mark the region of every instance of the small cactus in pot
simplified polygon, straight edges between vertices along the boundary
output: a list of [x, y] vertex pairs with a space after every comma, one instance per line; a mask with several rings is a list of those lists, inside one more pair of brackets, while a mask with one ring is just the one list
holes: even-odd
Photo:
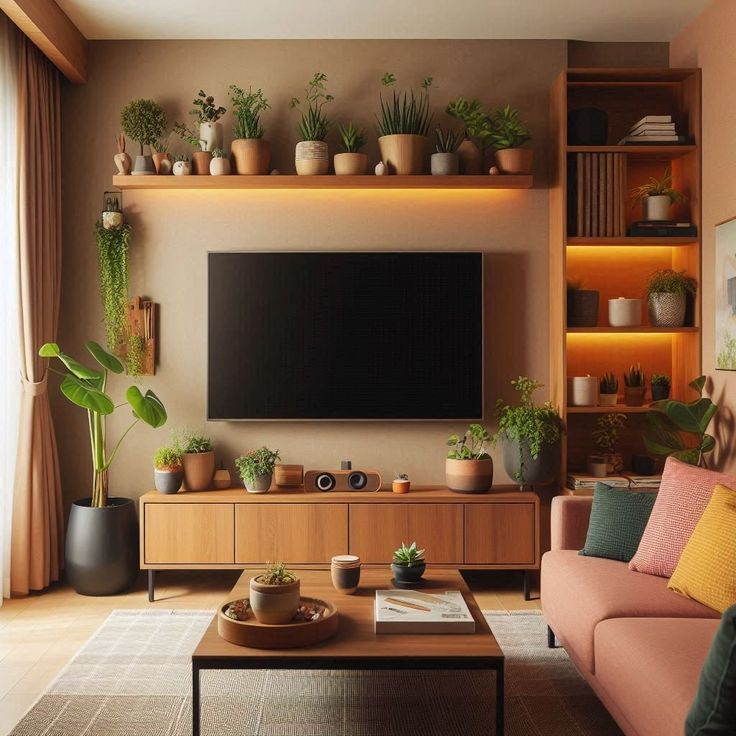
[[613, 406], [617, 405], [619, 382], [613, 372], [607, 372], [600, 378], [599, 385], [599, 406]]
[[671, 380], [669, 376], [664, 374], [653, 373], [650, 380], [652, 399], [654, 401], [669, 399], [671, 384]]
[[625, 387], [625, 404], [628, 406], [640, 406], [644, 405], [646, 386], [646, 377], [642, 369], [641, 364], [632, 364], [629, 369], [624, 375]]

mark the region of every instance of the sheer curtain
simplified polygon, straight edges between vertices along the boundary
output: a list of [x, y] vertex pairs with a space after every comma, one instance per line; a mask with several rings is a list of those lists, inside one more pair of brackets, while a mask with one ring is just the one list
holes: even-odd
[[2, 575], [2, 594], [0, 601], [10, 595], [10, 550], [13, 486], [16, 463], [21, 385], [20, 371], [17, 263], [18, 239], [18, 139], [17, 131], [18, 99], [18, 32], [14, 25], [0, 11], [0, 571]]

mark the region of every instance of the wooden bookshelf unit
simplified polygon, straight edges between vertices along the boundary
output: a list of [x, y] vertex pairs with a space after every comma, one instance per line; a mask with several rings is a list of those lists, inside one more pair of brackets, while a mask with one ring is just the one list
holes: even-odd
[[[613, 370], [619, 380], [619, 395], [623, 394], [623, 372], [633, 363], [641, 363], [648, 379], [654, 372], [671, 376], [673, 399], [695, 398], [687, 384], [701, 373], [701, 102], [701, 77], [699, 69], [646, 68], [626, 69], [568, 69], [560, 74], [551, 89], [551, 122], [554, 139], [552, 183], [550, 189], [550, 398], [560, 409], [568, 429], [562, 444], [561, 484], [564, 488], [568, 470], [585, 472], [587, 456], [596, 450], [591, 433], [600, 414], [618, 410], [627, 415], [627, 426], [620, 443], [626, 464], [632, 454], [644, 454], [642, 435], [647, 407], [567, 407], [567, 376], [597, 375]], [[574, 153], [615, 153], [624, 155], [625, 219], [627, 227], [642, 217], [640, 207], [633, 207], [629, 192], [653, 176], [661, 177], [666, 167], [671, 167], [674, 188], [686, 194], [686, 201], [673, 207], [673, 218], [691, 221], [697, 228], [697, 237], [579, 237], [572, 214], [575, 206], [568, 195], [576, 164]], [[685, 327], [672, 329], [652, 327], [647, 318], [646, 282], [651, 272], [664, 268], [684, 270], [698, 281], [698, 293], [690, 307]], [[686, 136], [687, 143], [680, 145], [616, 145], [634, 123], [646, 115], [672, 115], [678, 133]], [[601, 146], [568, 145], [568, 112], [587, 107], [602, 109], [608, 114], [608, 142]], [[576, 328], [567, 327], [566, 286], [568, 280], [582, 281], [583, 288], [599, 290], [599, 315], [596, 327]], [[608, 300], [619, 296], [642, 298], [643, 318], [642, 327], [616, 328], [608, 326]]]

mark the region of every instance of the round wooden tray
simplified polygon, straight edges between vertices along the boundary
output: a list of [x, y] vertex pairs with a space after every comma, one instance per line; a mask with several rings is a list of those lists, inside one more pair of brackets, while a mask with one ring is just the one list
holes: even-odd
[[306, 605], [318, 604], [325, 609], [325, 614], [316, 621], [303, 621], [284, 624], [261, 624], [255, 617], [249, 607], [247, 620], [237, 621], [225, 615], [224, 611], [230, 603], [229, 601], [222, 605], [218, 611], [217, 622], [218, 635], [230, 642], [242, 646], [264, 649], [280, 649], [304, 647], [326, 640], [335, 634], [338, 628], [338, 614], [336, 606], [331, 602], [309, 597], [301, 597], [300, 602]]

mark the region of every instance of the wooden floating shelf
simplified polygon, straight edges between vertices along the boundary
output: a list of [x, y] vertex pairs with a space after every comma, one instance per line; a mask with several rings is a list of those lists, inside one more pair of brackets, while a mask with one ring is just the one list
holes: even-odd
[[654, 246], [677, 246], [698, 245], [698, 238], [688, 237], [599, 237], [595, 238], [589, 237], [567, 237], [567, 246], [598, 246], [602, 247], [621, 246], [637, 247]]
[[673, 159], [689, 154], [698, 150], [698, 146], [690, 144], [668, 145], [616, 145], [594, 146], [568, 145], [566, 149], [568, 153], [623, 153], [640, 157], [659, 158]]
[[533, 185], [533, 175], [463, 175], [441, 176], [422, 175], [408, 176], [338, 176], [334, 175], [314, 176], [280, 175], [246, 176], [233, 175], [227, 176], [175, 176], [171, 175], [161, 176], [154, 175], [148, 176], [114, 175], [112, 185], [122, 190], [154, 190], [255, 189], [530, 189]]
[[566, 410], [568, 414], [590, 414], [613, 413], [621, 413], [625, 414], [644, 413], [648, 412], [650, 409], [649, 405], [639, 406], [616, 405], [614, 406], [567, 406]]
[[661, 328], [648, 326], [632, 327], [615, 327], [605, 326], [603, 327], [584, 327], [580, 328], [570, 327], [566, 330], [568, 334], [612, 334], [619, 333], [623, 334], [630, 333], [659, 334], [678, 333], [695, 333], [699, 332], [699, 327]]

